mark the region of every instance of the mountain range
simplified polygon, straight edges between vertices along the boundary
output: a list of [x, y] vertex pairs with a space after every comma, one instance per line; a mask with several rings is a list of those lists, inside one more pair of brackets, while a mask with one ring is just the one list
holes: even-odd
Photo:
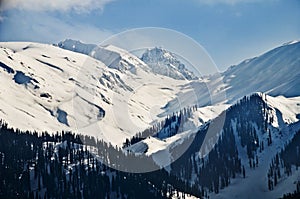
[[298, 154], [288, 156], [288, 150], [299, 150], [298, 138], [300, 127], [300, 91], [298, 87], [300, 83], [300, 42], [295, 41], [284, 44], [263, 54], [229, 67], [226, 71], [201, 77], [197, 77], [179, 57], [165, 49], [157, 47], [145, 50], [141, 57], [112, 45], [99, 46], [68, 39], [54, 45], [24, 42], [0, 42], [0, 77], [2, 84], [0, 91], [0, 117], [10, 127], [25, 131], [47, 132], [53, 134], [58, 131], [70, 131], [94, 137], [122, 148], [123, 152], [152, 158], [154, 165], [167, 171], [169, 175], [186, 183], [184, 187], [178, 187], [176, 179], [169, 184], [176, 190], [199, 197], [222, 198], [278, 198], [297, 189], [300, 179]]

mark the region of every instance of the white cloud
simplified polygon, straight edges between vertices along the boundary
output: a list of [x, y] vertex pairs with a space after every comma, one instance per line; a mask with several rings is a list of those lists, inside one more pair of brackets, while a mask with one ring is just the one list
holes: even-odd
[[111, 31], [97, 27], [91, 24], [85, 23], [79, 23], [67, 22], [58, 18], [42, 12], [31, 12], [29, 15], [27, 10], [26, 12], [16, 12], [10, 13], [9, 17], [5, 17], [5, 18], [1, 25], [0, 33], [2, 41], [32, 41], [46, 43], [56, 43], [67, 38], [69, 38], [83, 41], [85, 42], [98, 44], [113, 34]]
[[26, 10], [41, 11], [51, 11], [55, 10], [60, 11], [66, 11], [73, 10], [77, 12], [86, 12], [91, 10], [95, 10], [99, 9], [102, 10], [105, 5], [113, 1], [114, 0], [2, 0], [1, 10], [16, 9]]

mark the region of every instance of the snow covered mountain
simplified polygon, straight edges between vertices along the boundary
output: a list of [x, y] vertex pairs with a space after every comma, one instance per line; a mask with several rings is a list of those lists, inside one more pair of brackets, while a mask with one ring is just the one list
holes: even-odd
[[197, 79], [193, 72], [189, 71], [183, 63], [172, 53], [164, 49], [156, 47], [152, 49], [148, 49], [145, 51], [140, 59], [124, 50], [111, 45], [103, 46], [97, 46], [93, 44], [86, 44], [75, 40], [67, 39], [63, 41], [58, 43], [57, 46], [64, 49], [73, 51], [88, 55], [96, 59], [101, 61], [110, 68], [114, 68], [120, 70], [130, 70], [133, 72], [135, 71], [135, 67], [142, 67], [146, 70], [145, 63], [153, 73], [162, 75], [176, 79], [180, 79], [181, 80], [186, 79], [188, 80]]
[[[294, 41], [278, 47], [254, 58], [246, 60], [237, 65], [231, 67], [221, 74], [215, 74], [205, 77], [201, 80], [193, 83], [189, 85], [191, 89], [189, 91], [181, 93], [178, 97], [180, 101], [186, 104], [196, 104], [203, 106], [221, 102], [234, 103], [237, 99], [254, 92], [264, 92], [273, 96], [283, 95], [289, 97], [300, 96], [300, 90], [298, 86], [300, 83], [300, 72], [299, 68], [300, 64], [300, 41]], [[174, 109], [177, 105], [175, 100], [168, 103], [169, 109]], [[197, 101], [192, 101], [196, 98], [191, 98], [195, 93], [200, 93], [202, 94], [197, 96]], [[224, 99], [224, 92], [226, 96]], [[211, 101], [207, 99], [213, 99]]]
[[[188, 137], [195, 133], [204, 126], [212, 122], [224, 112], [231, 112], [232, 107], [239, 106], [246, 110], [245, 114], [248, 115], [250, 114], [251, 110], [255, 110], [255, 107], [243, 107], [244, 99], [252, 98], [250, 96], [258, 96], [261, 101], [266, 104], [268, 110], [265, 117], [266, 117], [263, 121], [269, 122], [271, 127], [279, 131], [284, 129], [293, 124], [297, 124], [300, 119], [300, 97], [287, 98], [283, 96], [274, 97], [261, 93], [256, 93], [254, 94], [239, 100], [234, 104], [230, 106], [225, 104], [221, 105], [202, 107], [191, 110], [190, 115], [184, 123], [182, 131], [179, 134], [179, 130], [174, 136], [169, 136], [161, 138], [153, 137], [145, 139], [127, 148], [134, 152], [139, 153], [143, 152], [145, 147], [147, 148], [147, 154], [152, 155], [160, 151], [164, 151], [173, 147], [181, 140], [183, 140]], [[171, 126], [175, 126], [175, 123], [181, 123], [177, 120], [175, 120]], [[225, 115], [231, 120], [234, 120], [229, 113], [229, 116]], [[281, 144], [283, 144], [288, 140], [281, 140]], [[288, 139], [294, 136], [292, 135], [288, 135]], [[165, 127], [165, 130], [169, 131], [170, 129]], [[293, 129], [296, 131], [300, 126]], [[205, 113], [205, 116], [201, 115]], [[205, 120], [200, 119], [204, 118]]]
[[[300, 64], [300, 41], [293, 41], [284, 44], [261, 55], [244, 61], [237, 65], [231, 66], [224, 72], [220, 74], [214, 74], [206, 76], [199, 80], [185, 85], [188, 89], [184, 92], [178, 95], [178, 99], [185, 104], [196, 104], [204, 106], [221, 102], [227, 102], [231, 103], [244, 96], [254, 92], [264, 92], [274, 96], [283, 95], [288, 97], [299, 96], [300, 92], [297, 86], [300, 82], [300, 76], [298, 68]], [[157, 47], [152, 49], [147, 49], [143, 54], [140, 59], [131, 54], [137, 62], [130, 64], [126, 64], [120, 67], [119, 64], [112, 64], [111, 68], [131, 68], [126, 66], [138, 63], [147, 70], [151, 70], [153, 73], [171, 77], [177, 79], [196, 80], [197, 78], [192, 72], [188, 70], [182, 62], [172, 53], [162, 48]], [[89, 53], [84, 53], [84, 49], [91, 44], [87, 44], [79, 43], [78, 48], [85, 54], [90, 54], [94, 57], [95, 51], [100, 50], [96, 59], [100, 60], [110, 66], [112, 62], [109, 57], [116, 57], [109, 53], [105, 53], [106, 49], [111, 52], [117, 47], [96, 47], [94, 51]], [[172, 101], [168, 104], [168, 108], [178, 111], [177, 103], [175, 98], [174, 105]], [[72, 43], [76, 46], [79, 41], [71, 40], [66, 40]], [[224, 93], [226, 93], [226, 99], [224, 99]], [[196, 97], [190, 97], [196, 94]], [[213, 102], [208, 99], [212, 98]], [[145, 68], [144, 64], [148, 65]], [[66, 48], [72, 50], [72, 48]]]
[[[24, 130], [57, 132], [65, 129], [86, 134], [121, 147], [126, 140], [124, 149], [139, 154], [143, 153], [153, 158], [155, 163], [166, 168], [168, 172], [194, 186], [190, 191], [198, 196], [204, 193], [216, 198], [240, 198], [250, 194], [256, 197], [281, 197], [283, 193], [294, 191], [293, 183], [299, 180], [300, 172], [280, 154], [284, 166], [276, 165], [276, 171], [282, 174], [280, 178], [273, 170], [269, 171], [274, 157], [295, 137], [300, 128], [300, 92], [298, 88], [300, 81], [300, 42], [293, 42], [283, 45], [255, 58], [244, 61], [222, 73], [196, 79], [173, 54], [161, 48], [149, 49], [139, 58], [123, 49], [111, 45], [100, 47], [85, 44], [71, 40], [66, 40], [57, 46], [24, 42], [0, 42], [0, 80], [2, 84], [0, 88], [0, 117], [10, 126]], [[209, 128], [219, 123], [221, 118], [224, 125], [221, 130], [212, 134], [210, 138], [205, 137]], [[182, 148], [188, 146], [180, 158], [176, 155]], [[202, 148], [202, 142], [208, 145]]]
[[[286, 174], [283, 168], [279, 168], [281, 173], [280, 179], [274, 181], [274, 177], [267, 176], [273, 159], [279, 153], [284, 150], [287, 143], [289, 143], [300, 129], [299, 115], [300, 113], [300, 97], [286, 98], [282, 96], [274, 97], [269, 96], [262, 93], [257, 93], [243, 98], [223, 112], [226, 116], [222, 130], [219, 132], [210, 133], [212, 135], [209, 139], [202, 137], [209, 133], [210, 126], [219, 123], [220, 117], [215, 117], [210, 120], [204, 125], [191, 132], [188, 128], [184, 131], [166, 138], [149, 137], [128, 147], [127, 150], [139, 153], [145, 153], [153, 157], [156, 163], [166, 167], [173, 174], [188, 181], [201, 189], [208, 190], [216, 193], [208, 193], [213, 198], [244, 198], [250, 194], [255, 198], [279, 198], [286, 192], [293, 192], [295, 189], [294, 183], [300, 179], [300, 172], [293, 167], [292, 174]], [[243, 167], [245, 175], [240, 169], [234, 171], [234, 167], [231, 162], [226, 163], [229, 159], [234, 159], [239, 168]], [[180, 155], [179, 159], [172, 163], [173, 160], [178, 158], [178, 150], [183, 150], [185, 145], [189, 146], [184, 153]], [[271, 191], [268, 185], [268, 180], [271, 180], [275, 187]], [[210, 189], [210, 183], [216, 183], [216, 179], [224, 182], [223, 185], [218, 182]], [[209, 148], [211, 149], [210, 153], [206, 156], [200, 155]], [[193, 111], [192, 118], [199, 112], [201, 108]], [[171, 126], [174, 126], [181, 121], [175, 120]], [[224, 178], [227, 172], [234, 173]], [[230, 185], [227, 189], [226, 181], [233, 185]], [[290, 155], [289, 159], [296, 158], [296, 157]], [[215, 169], [215, 173], [208, 174]], [[217, 138], [216, 142], [211, 141]], [[166, 127], [169, 132], [171, 130]]]
[[130, 70], [135, 73], [136, 68], [134, 67], [140, 67], [145, 69], [145, 64], [133, 54], [131, 54], [124, 50], [111, 45], [103, 46], [105, 47], [98, 46], [94, 44], [86, 44], [79, 41], [70, 39], [67, 39], [63, 41], [58, 43], [57, 46], [64, 49], [76, 52], [83, 54], [88, 55], [102, 62], [107, 66], [111, 68], [117, 69], [122, 71], [126, 70]]
[[141, 57], [141, 60], [145, 62], [151, 69], [154, 73], [163, 75], [171, 77], [175, 79], [189, 79], [187, 80], [197, 79], [197, 77], [192, 73], [194, 72], [189, 71], [183, 63], [172, 53], [162, 48], [154, 47], [156, 48], [148, 49], [146, 50]]
[[[300, 41], [294, 41], [282, 45], [259, 56], [251, 59], [246, 60], [237, 65], [231, 67], [223, 73], [202, 77], [201, 79], [188, 82], [182, 86], [184, 90], [177, 94], [177, 97], [167, 103], [165, 107], [168, 113], [178, 111], [180, 108], [178, 103], [186, 105], [198, 104], [200, 106], [212, 105], [218, 103], [232, 103], [244, 96], [254, 92], [264, 92], [274, 96], [282, 95], [291, 97], [300, 95], [299, 89], [296, 88], [300, 80], [298, 67], [300, 63]], [[149, 67], [149, 70], [155, 73], [169, 76], [176, 79], [193, 79], [194, 77], [178, 59], [172, 53], [160, 48], [147, 49], [140, 59]], [[105, 59], [97, 58], [105, 62], [107, 58], [104, 53], [100, 53]]]
[[[196, 104], [200, 107], [220, 103], [233, 102], [237, 99], [247, 94], [258, 91], [263, 91], [275, 95], [283, 94], [289, 96], [300, 96], [297, 86], [300, 80], [298, 67], [299, 63], [299, 42], [284, 45], [249, 61], [245, 61], [238, 65], [230, 68], [219, 77], [214, 75], [197, 80], [176, 79], [153, 73], [151, 67], [131, 53], [113, 46], [99, 47], [84, 44], [70, 40], [67, 40], [59, 45], [70, 50], [64, 50], [55, 46], [33, 43], [1, 43], [0, 53], [1, 63], [1, 80], [6, 86], [1, 88], [1, 105], [0, 116], [13, 126], [24, 129], [54, 132], [61, 129], [83, 131], [95, 136], [101, 137], [109, 141], [120, 144], [128, 137], [146, 129], [156, 122], [161, 121], [167, 116], [182, 109]], [[146, 51], [143, 59], [150, 62], [160, 61], [167, 64], [172, 62], [179, 67], [180, 63], [168, 52], [158, 48]], [[210, 118], [204, 112], [201, 119], [205, 121]], [[220, 93], [226, 92], [228, 98], [219, 97]], [[75, 49], [83, 54], [89, 52], [90, 56], [72, 52]], [[120, 110], [126, 115], [117, 114]], [[97, 129], [96, 133], [91, 129]]]
[[283, 45], [254, 58], [246, 60], [235, 66], [231, 66], [228, 70], [223, 73], [223, 81], [225, 85], [223, 89], [227, 91], [227, 96], [232, 99], [246, 95], [252, 92], [265, 92], [273, 96], [283, 95], [287, 97], [294, 97], [300, 95], [300, 90], [298, 86], [300, 82], [300, 75], [299, 71], [300, 61], [300, 41], [294, 41]]
[[[187, 82], [183, 80], [177, 80], [167, 77], [154, 74], [147, 70], [147, 66], [135, 56], [123, 50], [112, 46], [108, 46], [95, 52], [94, 56], [108, 57], [116, 55], [119, 59], [113, 59], [102, 62], [89, 56], [62, 49], [55, 46], [35, 43], [17, 43], [9, 42], [0, 44], [0, 78], [4, 86], [0, 87], [1, 97], [1, 105], [0, 118], [4, 119], [10, 125], [22, 129], [54, 132], [62, 130], [69, 130], [78, 131], [104, 139], [115, 144], [122, 144], [125, 138], [149, 127], [153, 122], [161, 120], [166, 116], [159, 116], [166, 112], [163, 108], [167, 102], [175, 98], [177, 93], [182, 90], [181, 85]], [[130, 70], [117, 68], [130, 66]]]
[[93, 44], [87, 44], [83, 43], [80, 41], [69, 39], [65, 39], [67, 40], [62, 41], [57, 44], [58, 47], [68, 50], [84, 54], [89, 55], [92, 51], [93, 49], [97, 47], [97, 45]]

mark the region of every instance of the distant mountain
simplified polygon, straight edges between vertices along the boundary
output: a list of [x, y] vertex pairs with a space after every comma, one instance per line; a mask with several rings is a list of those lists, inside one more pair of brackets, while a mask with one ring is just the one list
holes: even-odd
[[189, 71], [183, 63], [172, 53], [164, 49], [156, 47], [156, 48], [146, 50], [140, 59], [125, 50], [119, 48], [115, 46], [110, 45], [104, 46], [99, 46], [92, 44], [86, 44], [75, 40], [67, 39], [63, 41], [58, 43], [57, 46], [64, 49], [88, 55], [102, 62], [106, 65], [111, 68], [117, 69], [121, 71], [128, 70], [135, 72], [136, 68], [134, 67], [141, 67], [147, 70], [148, 66], [153, 73], [162, 75], [176, 79], [186, 79], [188, 80], [197, 79], [193, 72]]
[[58, 47], [68, 50], [84, 54], [89, 55], [92, 51], [93, 49], [97, 47], [97, 45], [93, 44], [87, 44], [83, 43], [80, 41], [69, 39], [65, 39], [67, 40], [62, 41], [57, 44]]
[[57, 46], [64, 49], [76, 52], [83, 54], [88, 55], [102, 62], [107, 66], [111, 68], [117, 69], [121, 71], [128, 70], [132, 70], [130, 71], [135, 72], [137, 67], [145, 68], [145, 64], [139, 59], [134, 55], [124, 50], [111, 45], [105, 46], [104, 47], [98, 46], [94, 44], [86, 44], [79, 41], [70, 39], [67, 39], [63, 41], [58, 43]]
[[141, 60], [145, 62], [151, 69], [154, 73], [163, 75], [171, 77], [175, 79], [185, 79], [189, 80], [196, 79], [198, 78], [192, 73], [194, 72], [189, 71], [183, 63], [172, 53], [162, 48], [154, 47], [156, 48], [148, 49], [146, 50], [141, 57]]

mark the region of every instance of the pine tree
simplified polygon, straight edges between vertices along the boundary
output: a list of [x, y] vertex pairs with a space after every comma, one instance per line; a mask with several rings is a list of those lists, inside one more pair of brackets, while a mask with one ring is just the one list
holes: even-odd
[[268, 133], [268, 137], [269, 145], [273, 144], [272, 143], [272, 137], [270, 129], [268, 129], [269, 135]]
[[274, 172], [274, 186], [278, 185], [277, 184], [277, 174], [278, 173]]
[[256, 167], [258, 167], [258, 156], [256, 156]]

